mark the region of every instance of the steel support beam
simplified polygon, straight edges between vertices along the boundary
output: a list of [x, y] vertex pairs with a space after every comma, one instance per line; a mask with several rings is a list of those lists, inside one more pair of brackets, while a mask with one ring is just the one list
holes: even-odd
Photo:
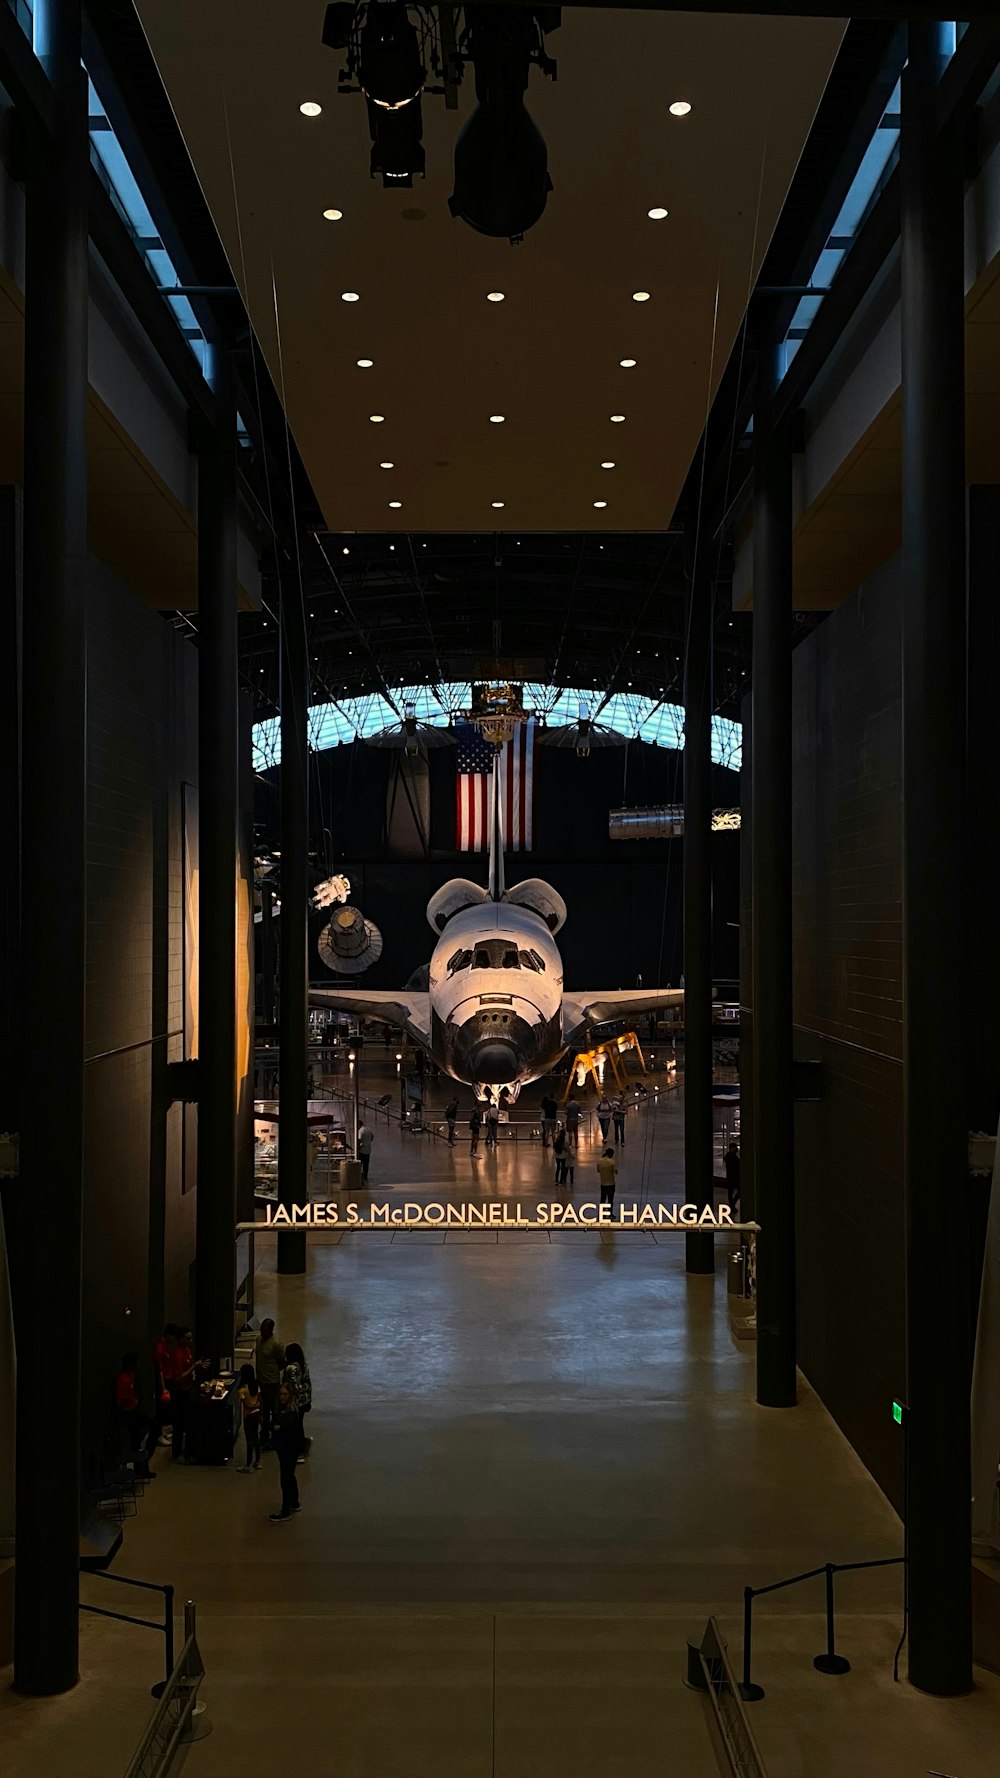
[[779, 349], [775, 346], [761, 356], [754, 434], [753, 551], [754, 586], [752, 716], [753, 827], [752, 840], [754, 1175], [756, 1217], [763, 1227], [758, 1251], [757, 1400], [764, 1406], [787, 1407], [796, 1403], [796, 1338], [792, 1039], [791, 748], [792, 460], [789, 432], [773, 425], [772, 404], [779, 380]]
[[[904, 1153], [908, 1428], [905, 1459], [909, 1602], [909, 1677], [922, 1691], [951, 1696], [971, 1689], [970, 1346], [968, 1304], [968, 1183], [963, 940], [965, 906], [966, 534], [964, 355], [964, 188], [960, 141], [934, 138], [933, 121], [942, 60], [934, 24], [911, 24], [901, 100], [902, 542]], [[933, 992], [927, 987], [930, 960], [937, 959]]]
[[[280, 1203], [288, 1209], [306, 1199], [308, 1180], [307, 1109], [308, 919], [308, 729], [309, 671], [305, 613], [300, 587], [286, 577], [282, 588], [280, 652], [280, 725], [282, 756], [280, 772], [281, 896], [279, 1041], [280, 1045], [278, 1194]], [[277, 1268], [280, 1273], [300, 1273], [306, 1270], [306, 1234], [301, 1231], [283, 1231], [278, 1237]]]
[[[851, 17], [866, 19], [933, 19], [939, 16], [930, 0], [879, 0], [861, 0], [852, 9]], [[845, 13], [837, 8], [836, 0], [768, 0], [767, 13], [771, 15], [822, 18], [842, 18]], [[681, 0], [676, 6], [663, 4], [663, 0], [565, 0], [569, 10], [599, 7], [603, 10], [642, 10], [691, 12], [690, 0]], [[762, 0], [702, 0], [696, 11], [706, 14], [756, 15], [760, 13]], [[995, 5], [988, 0], [967, 0], [962, 12], [967, 19], [995, 16]], [[530, 0], [496, 0], [501, 5], [526, 5]]]
[[261, 918], [257, 948], [261, 986], [259, 1013], [260, 1021], [269, 1026], [273, 1024], [275, 1008], [275, 970], [273, 912], [273, 890], [265, 878], [260, 884]]
[[[712, 583], [697, 561], [693, 565], [687, 615], [684, 687], [685, 708], [683, 881], [684, 1027], [684, 1112], [685, 1198], [689, 1203], [710, 1207], [714, 1204], [712, 1004], [711, 754], [713, 599]], [[703, 1229], [685, 1235], [686, 1269], [690, 1274], [714, 1272], [714, 1237]]]
[[[35, 0], [35, 44], [51, 87], [52, 136], [33, 142], [26, 173], [22, 732], [22, 924], [20, 1028], [23, 1051], [19, 1178], [12, 1259], [18, 1355], [14, 1684], [24, 1693], [49, 1696], [72, 1688], [78, 1677], [83, 1137], [86, 916], [86, 450], [89, 150], [86, 79], [80, 65], [81, 0]], [[58, 1379], [60, 1437], [58, 1454], [52, 1454], [52, 1396], [40, 1379]], [[58, 1008], [58, 1066], [53, 1076], [52, 1011]]]
[[220, 412], [220, 425], [201, 431], [198, 455], [198, 572], [199, 606], [198, 654], [199, 774], [199, 1033], [198, 1175], [196, 1217], [195, 1330], [199, 1352], [217, 1358], [232, 1356], [234, 1329], [234, 1230], [236, 1218], [236, 896], [238, 849], [238, 762], [239, 740], [237, 625], [236, 428], [229, 367], [223, 350], [212, 354], [213, 383]]

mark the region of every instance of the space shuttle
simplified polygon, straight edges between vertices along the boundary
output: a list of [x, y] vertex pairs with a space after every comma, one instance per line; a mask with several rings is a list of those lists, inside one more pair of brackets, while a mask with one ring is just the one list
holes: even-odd
[[395, 1025], [424, 1047], [436, 1064], [451, 1077], [474, 1088], [479, 1098], [513, 1102], [522, 1086], [548, 1073], [566, 1052], [593, 1046], [609, 1023], [683, 1002], [683, 989], [620, 990], [566, 993], [557, 935], [568, 917], [565, 899], [543, 879], [529, 878], [509, 888], [505, 884], [498, 754], [494, 767], [491, 797], [488, 882], [485, 888], [467, 878], [452, 879], [431, 896], [426, 914], [436, 940], [423, 987], [400, 990], [310, 989], [309, 1003], [374, 1018]]

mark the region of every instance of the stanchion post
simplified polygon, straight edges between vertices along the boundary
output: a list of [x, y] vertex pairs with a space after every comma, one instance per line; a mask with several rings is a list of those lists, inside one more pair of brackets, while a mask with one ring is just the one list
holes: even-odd
[[752, 1643], [752, 1613], [753, 1589], [748, 1586], [744, 1590], [744, 1639], [743, 1680], [739, 1688], [741, 1698], [745, 1701], [760, 1701], [765, 1696], [764, 1687], [751, 1681]]
[[835, 1646], [834, 1591], [834, 1574], [836, 1565], [829, 1562], [825, 1564], [825, 1581], [827, 1644], [826, 1652], [814, 1658], [813, 1667], [822, 1673], [833, 1674], [843, 1674], [850, 1671], [850, 1662], [845, 1658], [836, 1654]]
[[167, 1585], [164, 1589], [165, 1666], [166, 1670], [165, 1677], [169, 1682], [174, 1666], [174, 1589], [172, 1585]]

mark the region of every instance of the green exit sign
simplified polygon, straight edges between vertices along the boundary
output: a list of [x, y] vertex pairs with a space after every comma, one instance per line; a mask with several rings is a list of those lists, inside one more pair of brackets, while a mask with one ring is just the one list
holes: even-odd
[[892, 1404], [892, 1411], [893, 1419], [896, 1424], [901, 1426], [904, 1424], [907, 1412], [905, 1405], [899, 1401], [894, 1400]]

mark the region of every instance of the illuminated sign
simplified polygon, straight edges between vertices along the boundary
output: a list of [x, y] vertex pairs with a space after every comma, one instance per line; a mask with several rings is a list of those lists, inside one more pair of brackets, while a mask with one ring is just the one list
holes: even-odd
[[729, 1205], [714, 1207], [692, 1205], [622, 1205], [616, 1213], [610, 1204], [541, 1202], [524, 1208], [516, 1200], [454, 1204], [431, 1203], [313, 1203], [292, 1206], [268, 1205], [264, 1221], [245, 1227], [356, 1228], [413, 1227], [418, 1228], [471, 1227], [538, 1229], [575, 1227], [648, 1228], [718, 1232], [756, 1227], [735, 1222]]

